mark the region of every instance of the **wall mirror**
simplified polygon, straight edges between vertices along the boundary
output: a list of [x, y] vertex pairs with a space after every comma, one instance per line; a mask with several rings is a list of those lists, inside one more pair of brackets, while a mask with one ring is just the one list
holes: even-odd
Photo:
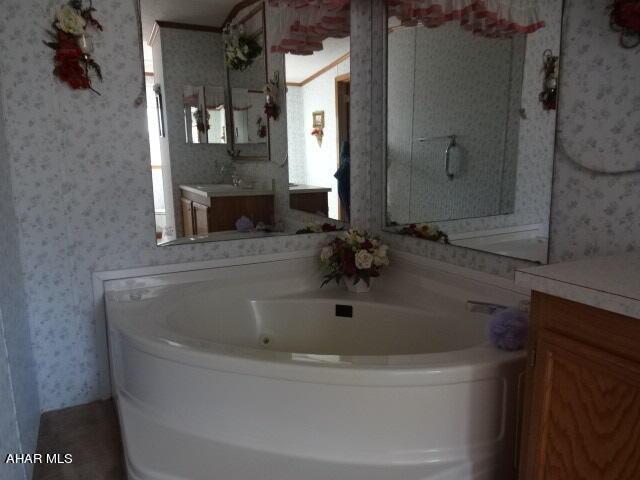
[[421, 18], [390, 7], [387, 20], [386, 159], [386, 230], [423, 239], [447, 241], [451, 244], [541, 263], [547, 263], [550, 206], [556, 125], [557, 81], [562, 12], [562, 0], [551, 0], [537, 3], [544, 27], [532, 33], [472, 30], [461, 19], [434, 24], [431, 18]]
[[295, 38], [295, 48], [291, 48], [295, 26], [304, 25], [317, 30], [327, 18], [314, 8], [291, 8], [284, 2], [237, 0], [175, 2], [171, 0], [140, 0], [141, 16], [157, 243], [167, 245], [319, 232], [342, 228], [349, 217], [349, 43], [348, 5], [331, 12], [332, 26], [322, 38]]
[[226, 113], [224, 97], [224, 87], [218, 86], [195, 86], [189, 85], [184, 87], [183, 102], [185, 121], [185, 135], [186, 143], [216, 143], [227, 144], [226, 125]]
[[230, 119], [233, 124], [232, 136], [233, 140], [233, 154], [236, 160], [248, 159], [255, 160], [269, 160], [269, 119], [265, 113], [265, 94], [263, 90], [268, 81], [267, 72], [267, 59], [265, 31], [265, 9], [261, 2], [256, 2], [256, 4], [238, 13], [225, 27], [224, 35], [226, 48], [225, 54], [228, 77], [229, 91], [232, 114]]

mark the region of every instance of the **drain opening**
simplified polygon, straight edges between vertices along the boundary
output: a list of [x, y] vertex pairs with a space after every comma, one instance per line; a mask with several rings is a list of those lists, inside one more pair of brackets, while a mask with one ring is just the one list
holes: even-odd
[[353, 306], [349, 305], [344, 305], [336, 304], [335, 307], [335, 316], [337, 317], [341, 317], [352, 318], [353, 316]]
[[263, 335], [259, 337], [259, 341], [261, 345], [266, 346], [270, 345], [272, 343], [272, 339], [267, 335]]

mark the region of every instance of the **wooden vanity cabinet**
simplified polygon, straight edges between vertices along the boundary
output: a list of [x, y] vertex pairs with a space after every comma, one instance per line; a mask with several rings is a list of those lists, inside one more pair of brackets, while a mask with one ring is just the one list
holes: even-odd
[[297, 192], [295, 193], [290, 193], [290, 208], [314, 214], [319, 214], [328, 218], [329, 213], [328, 198], [328, 192], [321, 192], [301, 193]]
[[181, 200], [181, 205], [183, 225], [183, 232], [184, 236], [193, 236], [194, 234], [193, 202], [192, 200], [182, 197]]
[[625, 480], [640, 479], [640, 320], [628, 317], [545, 294], [534, 292], [532, 299], [532, 328], [529, 343], [526, 392], [520, 453], [520, 480]]
[[184, 232], [184, 236], [197, 235], [204, 235], [214, 232], [236, 230], [235, 223], [240, 217], [245, 216], [249, 218], [256, 224], [260, 222], [269, 225], [274, 225], [274, 195], [261, 195], [205, 197], [183, 190], [181, 200]]
[[210, 215], [210, 207], [206, 205], [200, 204], [196, 202], [193, 202], [192, 214], [194, 229], [194, 233], [197, 235], [205, 235], [214, 230], [210, 230], [211, 226]]

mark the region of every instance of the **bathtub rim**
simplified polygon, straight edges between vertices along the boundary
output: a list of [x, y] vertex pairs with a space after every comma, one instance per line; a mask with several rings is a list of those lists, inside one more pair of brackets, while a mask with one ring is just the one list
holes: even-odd
[[[124, 289], [123, 284], [133, 280], [170, 275], [179, 277], [186, 276], [203, 276], [209, 270], [227, 267], [295, 260], [317, 257], [318, 248], [275, 253], [241, 255], [229, 258], [225, 257], [206, 260], [164, 264], [107, 270], [101, 269], [93, 272], [91, 277], [93, 296], [94, 321], [96, 326], [96, 339], [98, 347], [97, 361], [104, 366], [98, 380], [98, 390], [101, 398], [110, 398], [113, 393], [109, 350], [108, 327], [105, 300], [105, 292]], [[525, 297], [530, 295], [529, 290], [515, 283], [513, 278], [507, 278], [487, 272], [426, 257], [399, 249], [391, 248], [395, 264], [419, 270], [437, 272], [451, 278], [459, 278], [469, 282], [495, 287]]]
[[179, 363], [185, 366], [260, 377], [309, 383], [387, 387], [404, 387], [448, 384], [482, 380], [499, 376], [503, 368], [509, 369], [523, 361], [527, 354], [523, 351], [509, 352], [496, 349], [486, 342], [470, 348], [437, 353], [357, 356], [341, 356], [337, 362], [335, 356], [273, 351], [208, 341], [201, 346], [187, 345], [160, 337], [150, 338], [134, 326], [117, 318], [109, 321], [110, 345], [115, 341], [126, 342], [128, 346], [158, 359]]

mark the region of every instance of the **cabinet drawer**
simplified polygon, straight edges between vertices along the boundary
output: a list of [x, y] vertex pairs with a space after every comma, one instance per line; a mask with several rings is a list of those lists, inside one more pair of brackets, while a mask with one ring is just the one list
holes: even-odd
[[550, 295], [534, 292], [532, 299], [532, 319], [534, 323], [534, 330], [549, 330], [598, 348], [635, 361], [640, 362], [640, 319], [635, 319]]

